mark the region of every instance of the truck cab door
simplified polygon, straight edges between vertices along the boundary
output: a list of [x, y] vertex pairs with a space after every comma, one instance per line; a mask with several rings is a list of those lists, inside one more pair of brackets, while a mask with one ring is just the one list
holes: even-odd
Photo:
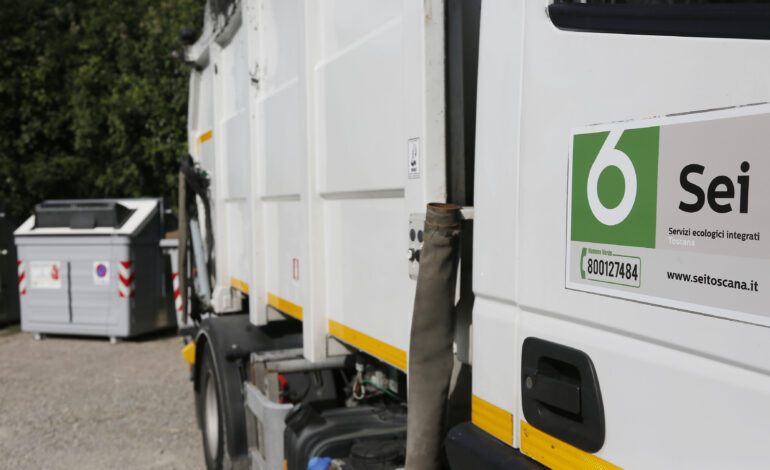
[[[636, 2], [632, 5], [599, 2], [577, 3], [540, 1], [509, 5], [486, 3], [482, 8], [476, 177], [474, 353], [474, 422], [548, 467], [561, 468], [559, 462], [585, 462], [629, 468], [758, 466], [770, 413], [770, 324], [762, 287], [768, 280], [769, 245], [759, 236], [766, 225], [769, 120], [770, 78], [767, 6], [752, 3], [667, 5], [663, 2]], [[578, 429], [585, 411], [588, 377], [572, 359], [589, 357], [599, 389], [605, 432], [603, 438], [588, 444], [564, 428]], [[557, 345], [529, 362], [527, 346], [535, 340]], [[566, 426], [552, 426], [538, 416], [546, 411], [561, 417]], [[571, 356], [558, 353], [561, 347], [580, 352]], [[743, 176], [750, 176], [750, 190], [739, 183]]]

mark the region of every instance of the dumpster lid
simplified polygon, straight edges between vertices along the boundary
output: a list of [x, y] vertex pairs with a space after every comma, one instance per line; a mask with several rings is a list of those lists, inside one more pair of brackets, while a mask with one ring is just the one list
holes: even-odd
[[121, 235], [130, 236], [136, 234], [157, 211], [159, 203], [157, 199], [94, 199], [90, 200], [52, 200], [36, 205], [35, 214], [27, 219], [15, 232], [15, 236], [24, 235]]

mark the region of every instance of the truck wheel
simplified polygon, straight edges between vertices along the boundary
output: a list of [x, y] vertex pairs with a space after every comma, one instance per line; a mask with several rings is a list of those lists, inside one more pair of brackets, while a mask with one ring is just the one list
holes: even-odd
[[209, 348], [206, 344], [201, 358], [200, 379], [196, 400], [199, 413], [202, 436], [207, 469], [212, 470], [223, 470], [223, 454], [225, 450], [223, 416], [217, 377], [213, 359]]
[[199, 373], [200, 380], [196, 395], [196, 404], [201, 428], [205, 459], [208, 470], [246, 470], [250, 469], [248, 458], [232, 459], [227, 450], [227, 436], [222, 397], [222, 385], [215, 366], [210, 347], [206, 344], [203, 348]]

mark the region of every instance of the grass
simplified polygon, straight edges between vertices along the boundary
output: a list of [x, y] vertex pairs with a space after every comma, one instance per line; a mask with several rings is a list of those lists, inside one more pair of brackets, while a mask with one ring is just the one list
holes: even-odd
[[16, 325], [11, 325], [0, 329], [0, 337], [3, 337], [12, 335], [21, 332], [21, 328], [19, 324], [14, 324]]

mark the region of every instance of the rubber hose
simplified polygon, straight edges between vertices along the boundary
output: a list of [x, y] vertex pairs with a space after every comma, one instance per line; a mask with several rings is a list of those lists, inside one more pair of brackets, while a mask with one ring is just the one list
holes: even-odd
[[408, 367], [409, 372], [406, 469], [411, 470], [434, 470], [446, 466], [442, 444], [446, 431], [448, 396], [453, 365], [454, 313], [461, 221], [460, 207], [452, 204], [440, 204], [432, 203], [427, 206], [411, 330]]
[[178, 325], [180, 327], [187, 324], [188, 313], [187, 288], [187, 243], [189, 227], [187, 212], [187, 180], [180, 164], [179, 179], [178, 200], [179, 204], [178, 215], [179, 224], [178, 225], [178, 274], [180, 294], [182, 305], [181, 319], [182, 325]]

